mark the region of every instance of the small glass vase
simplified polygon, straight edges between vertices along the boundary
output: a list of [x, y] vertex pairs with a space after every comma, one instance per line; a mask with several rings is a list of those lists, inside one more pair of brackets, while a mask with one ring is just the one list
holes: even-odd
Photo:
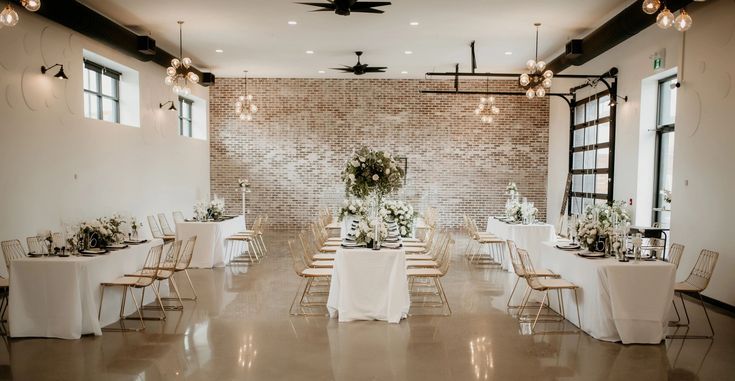
[[137, 241], [139, 236], [137, 228], [133, 228], [132, 231], [131, 236], [131, 240]]

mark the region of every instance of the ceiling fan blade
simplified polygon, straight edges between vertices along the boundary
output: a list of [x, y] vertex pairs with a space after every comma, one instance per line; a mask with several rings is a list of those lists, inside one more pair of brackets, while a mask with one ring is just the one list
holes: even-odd
[[374, 2], [370, 1], [362, 2], [364, 1], [359, 1], [357, 2], [351, 6], [351, 10], [355, 11], [361, 9], [377, 7], [391, 5], [391, 2]]
[[384, 68], [375, 68], [371, 67], [364, 70], [365, 72], [374, 73], [381, 73], [386, 71], [382, 69]]
[[344, 68], [329, 68], [332, 70], [337, 70], [345, 72], [351, 72], [355, 71], [352, 69], [354, 68], [348, 67]]
[[354, 9], [354, 7], [351, 11], [351, 12], [356, 13], [364, 13], [383, 14], [384, 12], [385, 11], [370, 8], [360, 9]]
[[368, 69], [373, 70], [384, 70], [388, 68], [389, 67], [368, 67]]
[[329, 3], [318, 3], [304, 2], [300, 2], [296, 4], [299, 4], [306, 5], [324, 8], [327, 10], [333, 10], [337, 7], [333, 4]]

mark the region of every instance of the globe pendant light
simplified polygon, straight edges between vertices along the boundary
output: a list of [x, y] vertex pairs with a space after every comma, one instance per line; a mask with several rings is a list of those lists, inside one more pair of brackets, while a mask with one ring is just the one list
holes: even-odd
[[545, 70], [546, 64], [544, 61], [538, 60], [538, 40], [540, 23], [535, 23], [536, 31], [535, 59], [528, 60], [526, 64], [528, 72], [522, 74], [519, 78], [519, 85], [526, 90], [526, 94], [529, 99], [532, 99], [536, 97], [545, 97], [547, 89], [550, 89], [552, 85], [552, 80], [554, 73], [550, 70]]
[[[481, 123], [490, 124], [494, 122], [494, 118], [500, 113], [500, 109], [495, 105], [496, 101], [495, 96], [490, 96], [488, 97], [480, 97], [480, 103], [474, 111], [474, 115], [480, 116]], [[489, 77], [486, 81], [486, 90], [489, 94]]]
[[253, 102], [253, 96], [248, 93], [247, 84], [247, 71], [244, 71], [245, 75], [245, 88], [244, 94], [238, 97], [235, 103], [235, 112], [241, 120], [246, 121], [252, 121], [254, 117], [258, 110], [258, 108]]
[[35, 12], [39, 10], [41, 5], [41, 1], [39, 0], [22, 0], [21, 3], [28, 11]]
[[166, 74], [165, 83], [172, 87], [173, 92], [180, 95], [187, 95], [191, 93], [189, 82], [196, 84], [199, 82], [199, 77], [191, 66], [192, 62], [190, 58], [186, 57], [183, 57], [183, 40], [182, 27], [183, 21], [178, 21], [180, 32], [180, 51], [179, 58], [173, 58], [171, 61], [171, 66], [166, 69]]
[[660, 8], [661, 4], [661, 0], [644, 0], [642, 4], [642, 8], [644, 12], [651, 15], [656, 13]]
[[678, 31], [683, 32], [689, 30], [693, 24], [691, 16], [687, 13], [685, 9], [682, 9], [680, 13], [674, 21], [674, 26]]
[[[5, 26], [11, 27], [17, 25], [19, 19], [19, 15], [13, 8], [9, 3], [4, 8], [2, 12], [0, 12], [0, 27]], [[34, 12], [39, 11], [41, 4], [41, 0], [22, 0], [21, 3], [22, 6], [29, 11]]]
[[658, 26], [663, 29], [668, 29], [673, 25], [675, 18], [674, 14], [667, 8], [665, 7], [658, 15], [656, 21]]

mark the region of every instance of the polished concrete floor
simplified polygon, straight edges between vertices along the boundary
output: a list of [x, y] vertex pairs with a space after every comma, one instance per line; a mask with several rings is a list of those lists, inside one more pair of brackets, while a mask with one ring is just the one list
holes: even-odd
[[[89, 336], [78, 340], [32, 339], [6, 340], [0, 351], [0, 379], [29, 380], [404, 380], [735, 380], [735, 318], [717, 311], [711, 314], [717, 334], [714, 340], [675, 340], [656, 345], [625, 345], [598, 341], [568, 325], [550, 324], [542, 328], [566, 333], [523, 335], [516, 320], [505, 309], [506, 299], [514, 280], [514, 275], [496, 269], [471, 266], [456, 254], [444, 283], [453, 312], [450, 317], [413, 316], [396, 325], [379, 322], [338, 323], [325, 317], [293, 317], [287, 312], [299, 285], [286, 250], [286, 239], [292, 232], [270, 233], [267, 238], [272, 254], [259, 264], [251, 266], [231, 266], [223, 269], [191, 271], [200, 296], [198, 303], [186, 302], [185, 312], [170, 312], [165, 324], [148, 322], [148, 329], [140, 333], [105, 333], [100, 337]], [[704, 327], [703, 314], [690, 303], [696, 331]]]

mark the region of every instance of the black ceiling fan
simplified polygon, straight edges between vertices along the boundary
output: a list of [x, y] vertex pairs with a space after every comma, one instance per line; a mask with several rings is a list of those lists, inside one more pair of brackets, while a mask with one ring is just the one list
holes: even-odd
[[362, 51], [356, 51], [355, 53], [357, 56], [358, 60], [356, 65], [352, 66], [343, 65], [343, 68], [331, 68], [334, 70], [339, 70], [348, 73], [352, 73], [356, 75], [362, 75], [366, 73], [384, 73], [387, 67], [371, 67], [367, 64], [363, 64], [360, 62], [360, 58], [363, 53]]
[[318, 7], [321, 8], [313, 11], [313, 12], [326, 11], [332, 11], [339, 15], [347, 16], [351, 14], [351, 12], [366, 13], [374, 13], [381, 14], [385, 12], [374, 8], [377, 7], [391, 5], [391, 2], [357, 1], [359, 0], [327, 0], [327, 3], [301, 2], [300, 4]]

